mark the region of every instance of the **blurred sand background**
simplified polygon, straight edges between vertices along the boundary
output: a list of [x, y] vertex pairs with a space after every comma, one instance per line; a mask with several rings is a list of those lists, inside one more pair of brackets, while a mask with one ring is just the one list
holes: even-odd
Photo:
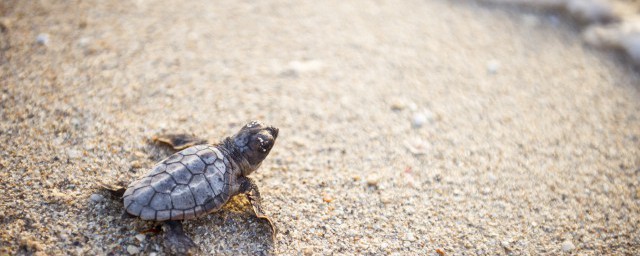
[[202, 250], [202, 254], [363, 255], [435, 255], [640, 254], [640, 76], [628, 56], [589, 45], [582, 40], [582, 25], [559, 10], [469, 1], [206, 1], [32, 1], [5, 0], [0, 3], [0, 170], [0, 255], [84, 255], [127, 254], [163, 255], [162, 236], [150, 231], [155, 223], [121, 218], [122, 204], [97, 188], [99, 183], [131, 182], [167, 153], [148, 140], [162, 132], [185, 132], [216, 140], [232, 134], [248, 120], [258, 119], [280, 128], [280, 136], [272, 152], [255, 176], [264, 198], [266, 210], [281, 231], [272, 243], [267, 224], [257, 221], [244, 200], [237, 200], [220, 212], [186, 224], [186, 230]]

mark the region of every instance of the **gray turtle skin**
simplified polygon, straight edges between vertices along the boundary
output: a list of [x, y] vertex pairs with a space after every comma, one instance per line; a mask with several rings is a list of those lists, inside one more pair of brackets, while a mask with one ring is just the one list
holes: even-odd
[[237, 134], [216, 145], [205, 144], [192, 146], [178, 152], [161, 161], [148, 173], [128, 186], [123, 196], [124, 205], [127, 213], [139, 217], [144, 220], [160, 221], [193, 219], [218, 210], [233, 196], [237, 194], [247, 192], [252, 181], [245, 177], [258, 168], [272, 147], [278, 132], [277, 128], [267, 127], [258, 122], [251, 122], [243, 127]]

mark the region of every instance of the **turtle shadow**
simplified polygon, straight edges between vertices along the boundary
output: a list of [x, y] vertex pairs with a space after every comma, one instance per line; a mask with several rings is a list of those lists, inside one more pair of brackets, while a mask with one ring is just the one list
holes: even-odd
[[230, 199], [220, 210], [201, 217], [197, 219], [184, 222], [185, 230], [194, 240], [200, 249], [207, 249], [201, 253], [216, 255], [222, 252], [236, 255], [240, 254], [259, 255], [270, 255], [274, 254], [276, 241], [273, 238], [269, 224], [265, 221], [256, 217], [252, 211], [250, 205], [243, 195], [238, 195]]

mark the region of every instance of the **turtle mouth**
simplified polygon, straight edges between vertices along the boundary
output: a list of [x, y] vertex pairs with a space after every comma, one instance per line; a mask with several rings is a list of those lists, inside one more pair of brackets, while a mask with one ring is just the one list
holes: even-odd
[[276, 139], [278, 135], [279, 131], [279, 129], [272, 126], [266, 128], [271, 134], [274, 139]]

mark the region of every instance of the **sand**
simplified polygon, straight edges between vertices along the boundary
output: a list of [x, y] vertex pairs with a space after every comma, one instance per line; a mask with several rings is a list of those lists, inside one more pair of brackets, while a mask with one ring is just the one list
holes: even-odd
[[268, 225], [255, 219], [245, 199], [235, 200], [218, 213], [184, 224], [204, 255], [272, 254], [291, 255], [438, 255], [639, 254], [640, 246], [640, 74], [626, 57], [585, 45], [580, 37], [581, 27], [558, 12], [464, 1], [184, 1], [23, 1], [11, 0], [0, 3], [0, 226], [0, 254], [71, 255], [137, 254], [164, 255], [161, 235], [154, 231], [156, 223], [121, 218], [122, 204], [99, 188], [99, 183], [132, 182], [168, 152], [148, 141], [154, 135], [169, 132], [187, 132], [216, 141], [235, 132], [247, 120], [258, 119], [281, 128], [277, 143], [259, 171], [253, 175], [262, 190], [266, 211], [280, 229], [276, 241], [271, 241]]

